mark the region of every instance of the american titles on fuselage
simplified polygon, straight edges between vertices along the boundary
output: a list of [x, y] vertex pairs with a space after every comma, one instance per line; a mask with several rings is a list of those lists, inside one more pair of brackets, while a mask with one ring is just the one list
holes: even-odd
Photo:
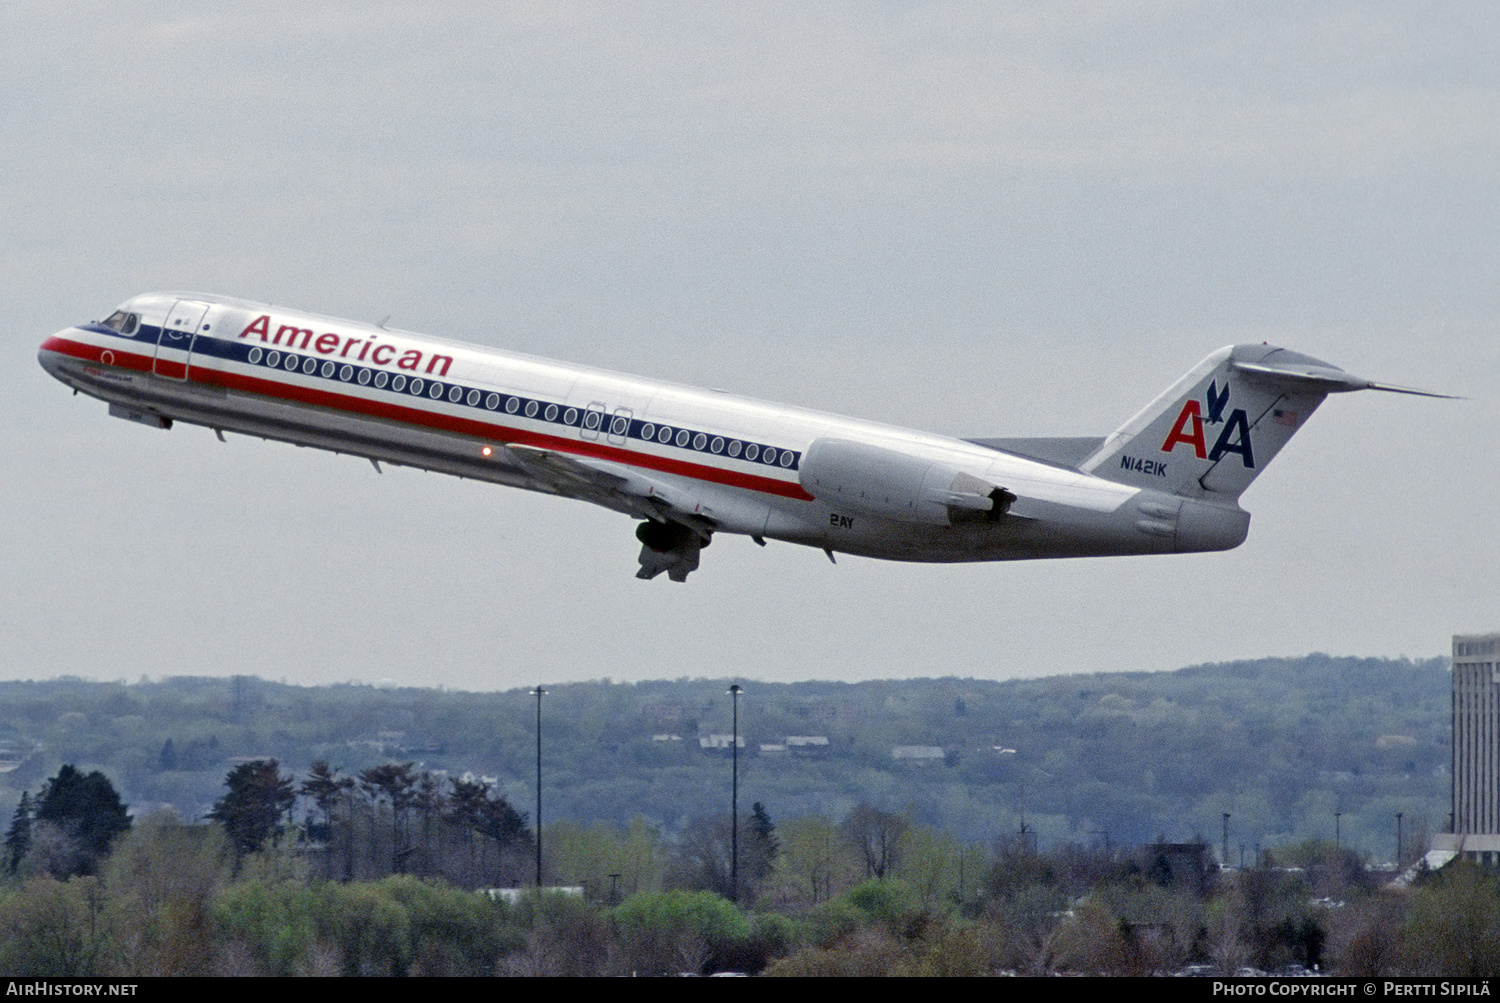
[[[417, 371], [421, 369], [424, 351], [410, 347], [397, 356], [398, 350], [395, 345], [385, 342], [377, 344], [377, 335], [363, 332], [361, 339], [330, 332], [315, 336], [312, 329], [281, 323], [273, 336], [270, 332], [271, 318], [269, 314], [262, 314], [244, 328], [238, 336], [241, 340], [256, 334], [262, 343], [278, 346], [284, 345], [287, 350], [308, 351], [310, 344], [313, 351], [325, 356], [336, 355], [340, 359], [347, 359], [351, 350], [357, 346], [363, 346], [352, 361], [364, 362], [368, 353], [370, 363], [381, 368], [394, 362], [397, 369]], [[446, 376], [453, 361], [451, 356], [430, 353], [424, 372], [430, 375]], [[302, 343], [297, 343], [299, 335]]]
[[[192, 343], [193, 355], [205, 355], [400, 394], [439, 400], [476, 409], [581, 429], [584, 434], [604, 432], [610, 439], [630, 439], [720, 456], [743, 463], [797, 470], [800, 453], [796, 450], [605, 412], [602, 405], [581, 408], [417, 375], [423, 373], [446, 377], [454, 357], [400, 346], [375, 332], [360, 332], [361, 338], [332, 332], [316, 335], [312, 327], [273, 323], [271, 315], [262, 314], [246, 325], [233, 341], [212, 337], [201, 329]], [[100, 325], [112, 334], [155, 342], [159, 331], [141, 324], [139, 315], [117, 311]], [[390, 365], [413, 374], [390, 371]], [[310, 350], [325, 357], [298, 353]]]

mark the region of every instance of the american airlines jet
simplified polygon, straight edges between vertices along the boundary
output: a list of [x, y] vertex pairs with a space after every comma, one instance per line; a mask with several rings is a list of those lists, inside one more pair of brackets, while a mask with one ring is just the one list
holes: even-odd
[[373, 463], [400, 464], [580, 499], [638, 518], [640, 577], [685, 581], [716, 532], [781, 540], [849, 554], [904, 561], [953, 562], [1228, 550], [1244, 542], [1250, 520], [1237, 499], [1329, 393], [1368, 389], [1443, 396], [1366, 381], [1311, 357], [1265, 344], [1227, 347], [1214, 352], [1113, 433], [1100, 438], [958, 439], [217, 296], [167, 292], [135, 296], [104, 320], [67, 328], [42, 343], [39, 361], [57, 380], [108, 403], [110, 414], [166, 430], [177, 421], [367, 457]]

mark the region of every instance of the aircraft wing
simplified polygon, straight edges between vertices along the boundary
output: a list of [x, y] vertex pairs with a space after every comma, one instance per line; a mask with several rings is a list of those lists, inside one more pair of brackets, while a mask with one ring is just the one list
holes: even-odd
[[700, 513], [700, 507], [688, 493], [672, 485], [617, 463], [528, 446], [511, 445], [504, 447], [512, 461], [531, 476], [561, 494], [662, 523], [673, 523], [688, 528], [707, 541], [714, 524]]

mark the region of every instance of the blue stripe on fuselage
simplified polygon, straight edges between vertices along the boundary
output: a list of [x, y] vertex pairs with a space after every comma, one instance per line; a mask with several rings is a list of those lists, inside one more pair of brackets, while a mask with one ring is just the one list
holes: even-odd
[[[325, 357], [201, 334], [192, 339], [191, 356], [206, 356], [263, 370], [273, 369], [355, 386], [399, 397], [417, 397], [515, 418], [579, 428], [590, 412], [563, 403], [509, 393]], [[611, 424], [625, 419], [601, 412], [591, 412], [600, 416], [596, 434], [651, 442], [657, 446], [718, 456], [752, 468], [798, 470], [801, 453], [765, 444], [632, 417], [625, 430], [615, 431]], [[155, 346], [161, 327], [143, 325], [130, 337], [96, 324], [81, 328]]]

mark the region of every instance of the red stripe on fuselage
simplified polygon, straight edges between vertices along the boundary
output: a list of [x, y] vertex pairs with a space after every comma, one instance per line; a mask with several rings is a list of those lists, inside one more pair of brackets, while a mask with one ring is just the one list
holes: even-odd
[[[217, 369], [194, 362], [190, 372], [190, 381], [281, 399], [494, 441], [528, 445], [619, 462], [638, 467], [804, 501], [814, 500], [799, 484], [670, 458], [635, 452], [625, 448], [478, 421], [357, 396], [279, 382]], [[115, 367], [150, 373], [153, 357], [131, 352], [125, 352], [54, 336], [42, 344], [42, 350]], [[112, 353], [115, 361], [106, 364], [101, 358], [106, 350]]]
[[[41, 350], [69, 356], [83, 360], [135, 371], [151, 372], [153, 360], [152, 356], [128, 352], [54, 336], [49, 338], [41, 345]], [[112, 361], [106, 362], [102, 357], [107, 353], [113, 356]]]

